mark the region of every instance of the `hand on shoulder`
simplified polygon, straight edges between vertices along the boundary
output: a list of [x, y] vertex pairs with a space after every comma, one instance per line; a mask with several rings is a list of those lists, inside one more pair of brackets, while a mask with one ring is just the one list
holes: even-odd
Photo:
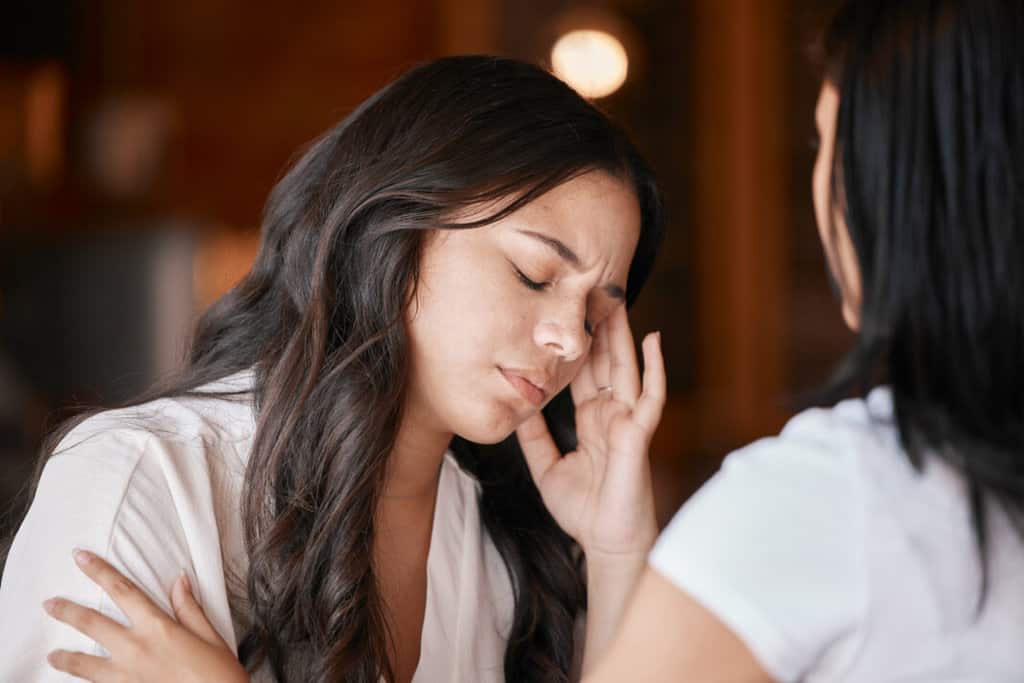
[[134, 681], [178, 683], [194, 681], [214, 681], [218, 683], [248, 683], [249, 676], [236, 657], [209, 622], [192, 593], [187, 577], [183, 573], [174, 585], [171, 595], [174, 617], [165, 613], [136, 586], [101, 558], [87, 551], [75, 551], [75, 561], [89, 578], [103, 589], [131, 621], [131, 627], [126, 627], [95, 610], [61, 598], [51, 598], [44, 603], [44, 608], [50, 616], [74, 628], [98, 643], [111, 653], [109, 658], [62, 650], [51, 652], [47, 659], [53, 668], [95, 683]]

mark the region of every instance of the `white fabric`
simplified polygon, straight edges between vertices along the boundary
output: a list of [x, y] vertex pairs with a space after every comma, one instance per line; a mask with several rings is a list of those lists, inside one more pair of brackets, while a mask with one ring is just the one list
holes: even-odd
[[[59, 595], [98, 609], [124, 623], [126, 617], [74, 565], [70, 551], [76, 547], [91, 550], [106, 558], [169, 612], [169, 589], [182, 570], [186, 571], [210, 621], [233, 649], [245, 627], [233, 618], [229, 582], [245, 575], [246, 565], [238, 500], [254, 429], [254, 413], [245, 397], [234, 400], [200, 399], [162, 400], [133, 409], [103, 413], [84, 422], [67, 436], [47, 464], [31, 508], [15, 538], [0, 583], [0, 681], [63, 681], [71, 678], [48, 667], [44, 656], [55, 648], [102, 654], [94, 642], [46, 616], [40, 605], [47, 598]], [[478, 519], [478, 485], [448, 454], [443, 463], [427, 565], [428, 590], [419, 664], [413, 683], [501, 681], [506, 640], [512, 622], [513, 594], [508, 572]], [[210, 388], [248, 389], [252, 377], [244, 372]]]
[[889, 390], [880, 387], [863, 400], [846, 401], [833, 408], [809, 410], [793, 419], [778, 437], [761, 440], [730, 455], [716, 475], [686, 503], [661, 536], [650, 557], [651, 566], [710, 610], [741, 638], [770, 673], [780, 681], [883, 683], [891, 681], [928, 683], [1024, 681], [1024, 549], [1001, 510], [991, 507], [991, 581], [984, 611], [976, 615], [981, 575], [963, 482], [949, 467], [932, 458], [921, 475], [911, 467], [899, 443]]

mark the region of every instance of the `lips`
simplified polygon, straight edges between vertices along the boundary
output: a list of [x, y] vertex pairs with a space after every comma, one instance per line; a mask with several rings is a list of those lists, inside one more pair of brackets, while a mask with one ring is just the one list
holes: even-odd
[[499, 368], [506, 381], [529, 403], [534, 406], [541, 406], [547, 398], [548, 391], [544, 388], [548, 381], [539, 373], [523, 370]]

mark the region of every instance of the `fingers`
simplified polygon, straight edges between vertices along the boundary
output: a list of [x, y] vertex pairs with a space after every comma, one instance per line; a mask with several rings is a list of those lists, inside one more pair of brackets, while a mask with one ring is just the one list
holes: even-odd
[[226, 644], [207, 619], [205, 614], [192, 592], [190, 582], [186, 574], [182, 573], [173, 585], [171, 593], [171, 601], [175, 616], [179, 623], [195, 635], [213, 646], [227, 648]]
[[592, 356], [588, 356], [584, 362], [576, 376], [570, 383], [570, 390], [574, 405], [578, 406], [582, 403], [594, 397], [597, 392], [597, 384], [594, 379], [592, 360]]
[[595, 392], [602, 387], [611, 384], [610, 370], [611, 366], [610, 349], [608, 334], [609, 321], [607, 319], [597, 326], [595, 332], [589, 360], [592, 370]]
[[609, 383], [613, 389], [615, 398], [631, 406], [635, 405], [640, 393], [640, 378], [633, 338], [629, 325], [625, 306], [619, 306], [613, 311], [604, 327], [609, 350]]
[[[579, 405], [584, 402], [593, 398], [598, 392], [598, 387], [602, 384], [597, 381], [596, 371], [602, 355], [601, 340], [601, 325], [595, 331], [589, 352], [577, 375], [570, 384], [571, 393], [575, 405]], [[607, 373], [603, 377], [607, 380]]]
[[652, 435], [660, 421], [666, 398], [666, 380], [664, 362], [661, 349], [661, 336], [659, 332], [646, 335], [642, 345], [644, 360], [643, 388], [633, 412], [634, 419]]
[[561, 455], [551, 436], [542, 413], [537, 413], [521, 424], [516, 430], [516, 434], [534, 482], [539, 485], [545, 473], [559, 460]]
[[57, 670], [94, 683], [101, 683], [114, 680], [114, 672], [109, 658], [88, 655], [78, 652], [71, 652], [63, 650], [56, 650], [47, 655], [47, 660], [51, 667]]
[[117, 649], [113, 645], [126, 629], [122, 625], [98, 611], [61, 598], [51, 598], [43, 603], [44, 610], [53, 618], [74, 628], [110, 651]]
[[101, 558], [90, 552], [83, 550], [75, 550], [73, 554], [75, 561], [81, 569], [91, 580], [102, 588], [113, 601], [129, 618], [136, 625], [140, 619], [167, 618], [169, 617], [158, 607], [134, 584]]

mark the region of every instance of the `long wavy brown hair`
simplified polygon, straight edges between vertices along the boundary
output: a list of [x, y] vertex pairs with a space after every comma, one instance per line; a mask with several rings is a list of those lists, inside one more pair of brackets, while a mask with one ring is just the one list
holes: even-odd
[[[205, 395], [203, 385], [245, 369], [253, 369], [257, 424], [241, 506], [249, 562], [240, 616], [251, 626], [239, 645], [239, 658], [251, 671], [267, 664], [280, 681], [393, 681], [388, 626], [373, 567], [374, 517], [404, 406], [409, 368], [409, 344], [403, 313], [415, 292], [421, 248], [430, 229], [478, 228], [500, 219], [574, 176], [599, 168], [633, 185], [643, 213], [640, 238], [627, 281], [627, 300], [632, 302], [649, 273], [662, 235], [660, 205], [652, 176], [625, 135], [597, 109], [543, 69], [516, 61], [491, 57], [453, 57], [418, 66], [384, 88], [309, 147], [274, 188], [265, 209], [259, 253], [249, 274], [200, 318], [185, 371], [172, 383], [132, 403], [164, 396]], [[514, 619], [503, 664], [507, 681], [567, 681], [575, 647], [574, 622], [586, 603], [578, 549], [547, 513], [512, 436], [500, 445], [484, 446], [456, 438], [451, 446], [462, 467], [479, 479], [481, 519], [509, 570], [515, 594]], [[574, 447], [571, 401], [565, 391], [544, 412], [561, 446]], [[455, 223], [449, 218], [463, 209], [496, 199], [504, 208], [473, 223]]]

